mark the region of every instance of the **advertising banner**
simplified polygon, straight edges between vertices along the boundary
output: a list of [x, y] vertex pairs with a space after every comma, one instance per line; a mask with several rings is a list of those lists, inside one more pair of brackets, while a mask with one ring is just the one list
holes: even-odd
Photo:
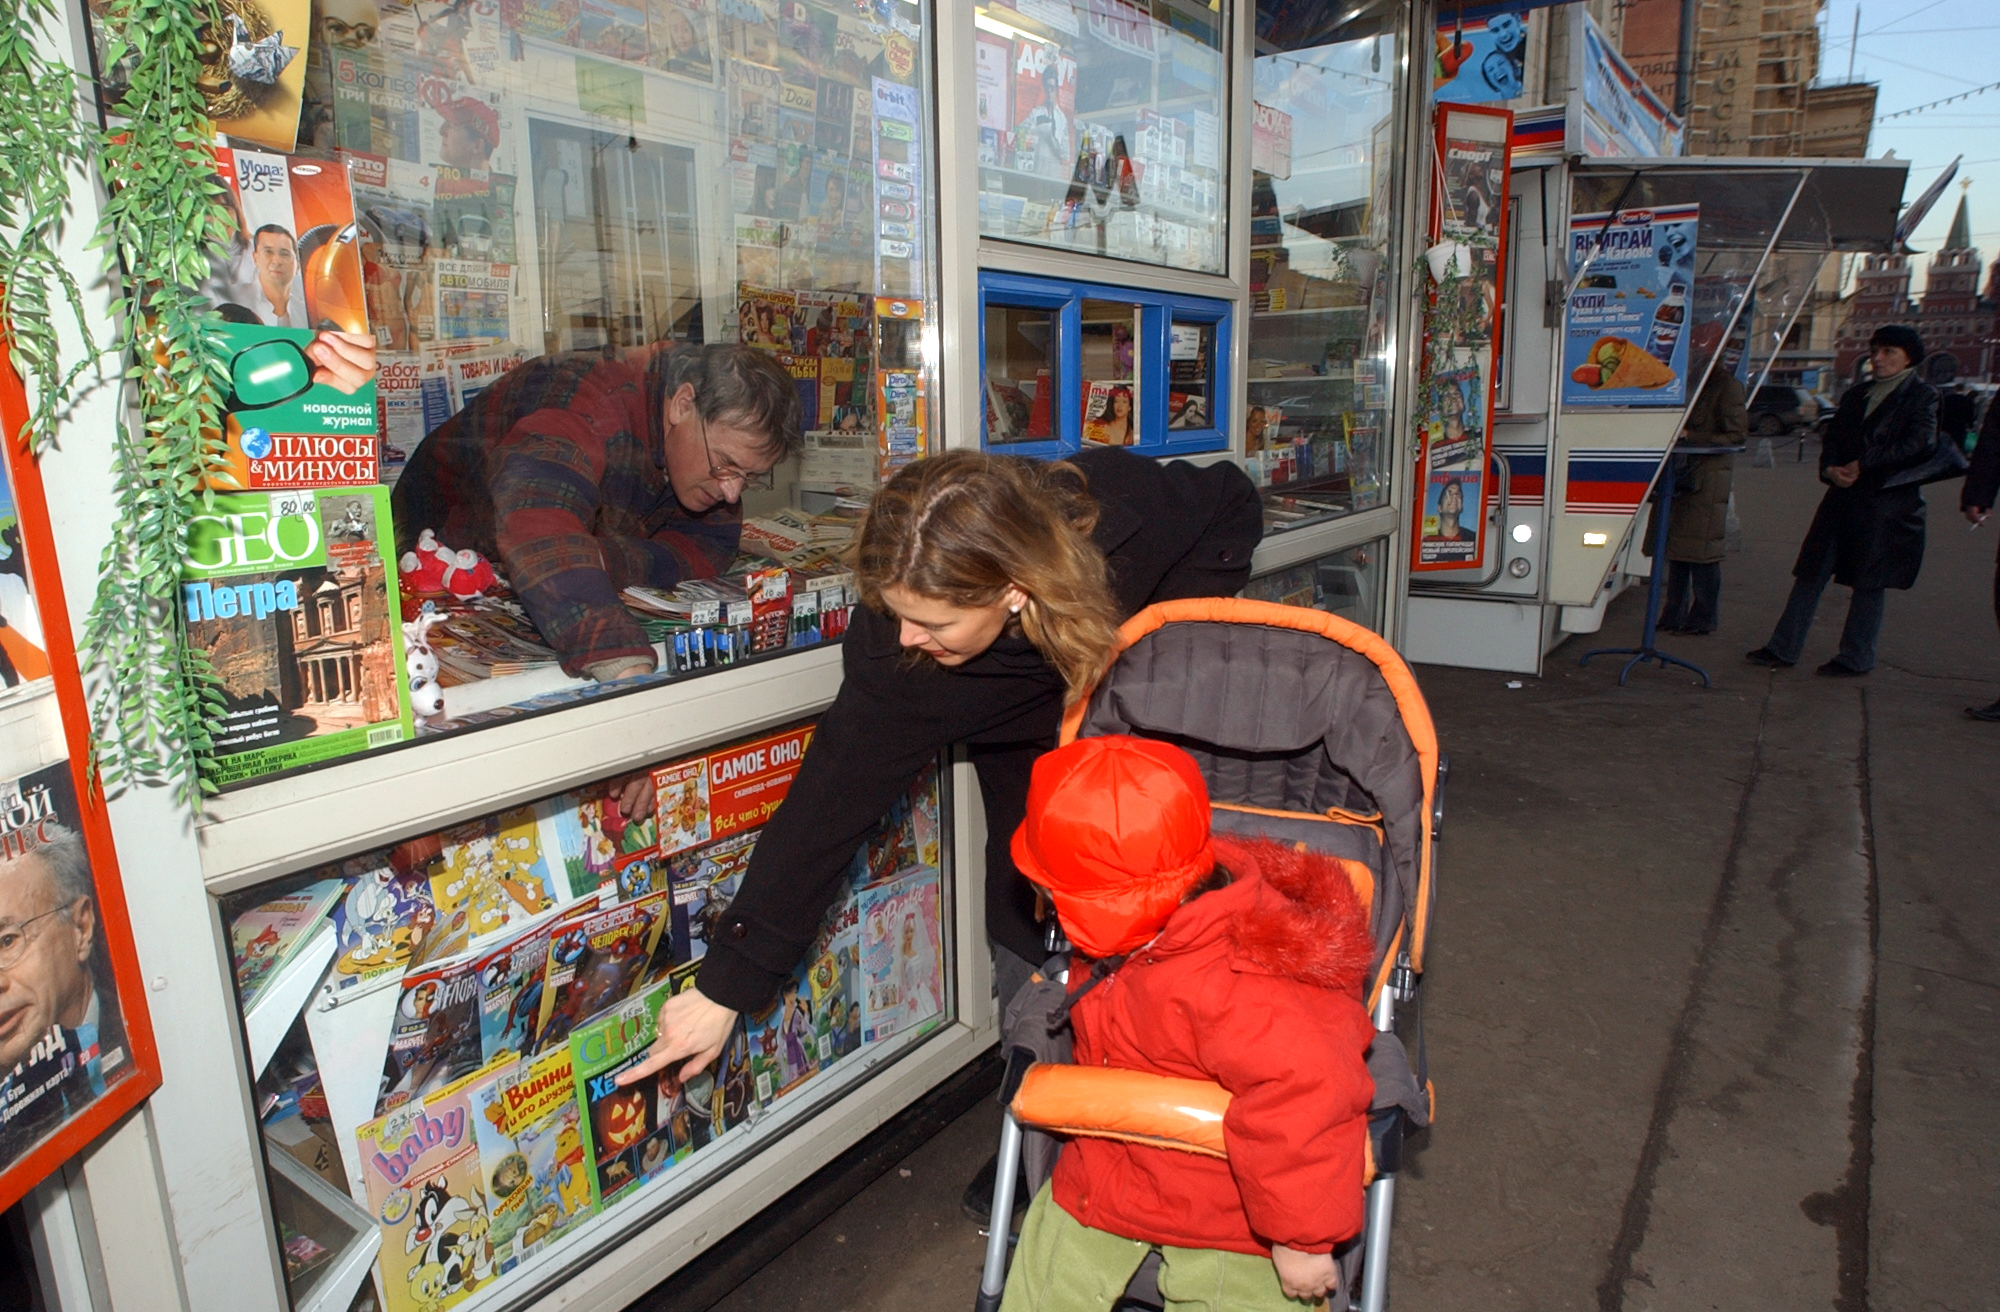
[[1565, 309], [1562, 402], [1564, 408], [1617, 406], [1680, 407], [1686, 403], [1690, 336], [1687, 330], [1694, 276], [1699, 208], [1698, 204], [1573, 215], [1570, 236], [1570, 272], [1582, 275]]
[[1465, 18], [1456, 13], [1441, 16], [1436, 32], [1433, 60], [1433, 98], [1440, 102], [1481, 103], [1514, 99], [1525, 92], [1526, 14], [1509, 8], [1482, 18]]

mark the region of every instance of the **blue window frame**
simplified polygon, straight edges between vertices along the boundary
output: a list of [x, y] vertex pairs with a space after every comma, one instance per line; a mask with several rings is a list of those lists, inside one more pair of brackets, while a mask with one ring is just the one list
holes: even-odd
[[[983, 447], [992, 451], [1054, 459], [1083, 447], [1085, 301], [1132, 306], [1136, 313], [1133, 347], [1133, 409], [1139, 437], [1127, 447], [1135, 453], [1162, 457], [1228, 449], [1231, 307], [1229, 302], [1130, 287], [981, 270], [979, 281]], [[1019, 396], [1012, 383], [988, 377], [994, 348], [1017, 349], [1022, 343], [989, 342], [989, 325], [1010, 323], [1049, 364], [1031, 398]], [[991, 420], [1008, 403], [1035, 416], [1016, 436], [994, 436]], [[1177, 404], [1184, 426], [1170, 429], [1170, 399]], [[1053, 334], [1053, 347], [1035, 339]], [[995, 316], [992, 311], [1030, 312]]]

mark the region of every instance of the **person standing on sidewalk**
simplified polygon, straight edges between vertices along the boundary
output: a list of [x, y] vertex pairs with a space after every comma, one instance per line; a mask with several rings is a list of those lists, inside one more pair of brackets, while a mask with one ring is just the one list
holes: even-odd
[[1668, 569], [1660, 630], [1688, 635], [1713, 634], [1719, 623], [1720, 566], [1726, 551], [1727, 520], [1734, 465], [1734, 453], [1700, 455], [1699, 448], [1741, 445], [1749, 430], [1744, 388], [1734, 374], [1718, 364], [1711, 372], [1688, 417], [1680, 441], [1678, 475], [1671, 468], [1665, 476], [1678, 477], [1670, 512], [1666, 553]]
[[[1986, 519], [2000, 493], [2000, 401], [1988, 407], [1962, 488], [1961, 510], [1967, 520], [1976, 527]], [[1965, 714], [1975, 719], [2000, 723], [2000, 698], [1990, 705], [1966, 708]], [[2000, 564], [1996, 564], [1994, 587], [1995, 618], [2000, 621]]]
[[1925, 546], [1925, 502], [1916, 477], [1937, 451], [1939, 393], [1914, 372], [1925, 353], [1919, 333], [1908, 325], [1886, 325], [1874, 332], [1869, 346], [1872, 381], [1854, 385], [1843, 395], [1820, 454], [1820, 478], [1829, 485], [1792, 568], [1796, 583], [1768, 643], [1746, 654], [1749, 662], [1776, 669], [1797, 665], [1821, 595], [1830, 581], [1853, 589], [1837, 656], [1816, 668], [1819, 676], [1856, 678], [1873, 670], [1888, 588], [1908, 590], [1918, 577]]

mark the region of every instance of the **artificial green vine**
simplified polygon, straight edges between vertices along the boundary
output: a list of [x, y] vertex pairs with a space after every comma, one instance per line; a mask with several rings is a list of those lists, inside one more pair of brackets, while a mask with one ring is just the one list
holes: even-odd
[[124, 294], [113, 304], [125, 381], [135, 393], [143, 430], [118, 424], [114, 453], [118, 508], [82, 643], [84, 659], [104, 676], [91, 702], [98, 760], [107, 787], [134, 782], [174, 785], [194, 810], [213, 787], [204, 776], [213, 745], [209, 727], [225, 710], [220, 686], [203, 652], [190, 646], [177, 593], [192, 518], [208, 502], [204, 477], [221, 462], [221, 401], [228, 374], [216, 316], [195, 291], [231, 231], [210, 148], [214, 136], [198, 81], [203, 34], [217, 21], [212, 0], [114, 0], [107, 18], [106, 67], [131, 59], [120, 121], [101, 139], [100, 166], [109, 190], [95, 241], [122, 270]]
[[[56, 242], [67, 211], [70, 171], [86, 161], [86, 139], [75, 113], [75, 82], [68, 67], [45, 60], [36, 44], [37, 33], [54, 12], [51, 0], [16, 0], [0, 6], [0, 325], [11, 364], [33, 395], [27, 434], [35, 454], [44, 449], [78, 378], [100, 354], [87, 326], [79, 286], [57, 255]], [[61, 302], [83, 337], [85, 352], [65, 370], [61, 364], [56, 311]]]

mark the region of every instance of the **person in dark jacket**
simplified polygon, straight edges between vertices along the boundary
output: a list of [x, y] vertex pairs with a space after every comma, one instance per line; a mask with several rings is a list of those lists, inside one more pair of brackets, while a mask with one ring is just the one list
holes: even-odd
[[[2000, 494], [2000, 400], [1988, 407], [1961, 491], [1961, 512], [1975, 528], [1986, 520]], [[1966, 708], [1966, 715], [1979, 720], [2000, 723], [2000, 699], [1987, 706]], [[2000, 619], [2000, 563], [1996, 563], [1993, 597], [1996, 619]]]
[[1871, 337], [1872, 381], [1855, 385], [1841, 399], [1820, 454], [1820, 478], [1829, 485], [1794, 564], [1795, 585], [1768, 644], [1746, 654], [1751, 663], [1781, 669], [1797, 664], [1820, 597], [1829, 581], [1854, 590], [1837, 655], [1816, 669], [1824, 677], [1858, 677], [1873, 670], [1887, 588], [1910, 589], [1919, 574], [1925, 545], [1925, 501], [1915, 476], [1937, 451], [1938, 392], [1915, 375], [1925, 351], [1918, 333], [1907, 325], [1886, 325]]
[[1701, 455], [1700, 448], [1742, 445], [1749, 430], [1744, 388], [1734, 374], [1718, 365], [1711, 373], [1686, 421], [1677, 453], [1680, 468], [1668, 524], [1666, 592], [1659, 629], [1693, 636], [1713, 633], [1718, 626], [1721, 566], [1726, 550], [1726, 529], [1734, 466], [1734, 453]]
[[951, 744], [967, 744], [979, 779], [988, 832], [986, 914], [1002, 1005], [1044, 959], [1044, 937], [1032, 891], [1014, 867], [1008, 841], [1024, 815], [1033, 761], [1055, 746], [1060, 715], [1093, 684], [1110, 657], [1119, 623], [1148, 604], [1176, 598], [1232, 595], [1244, 585], [1263, 526], [1256, 488], [1237, 466], [1158, 462], [1115, 448], [1092, 448], [1060, 463], [955, 451], [908, 465], [877, 492], [857, 540], [856, 578], [864, 599], [843, 639], [844, 683], [820, 721], [786, 800], [763, 829], [741, 886], [708, 949], [695, 985], [664, 1004], [653, 1054], [630, 1074], [635, 1080], [673, 1063], [684, 1080], [716, 1060], [738, 1015], [764, 1009], [805, 953], [824, 915], [841, 894], [849, 862], [869, 831], [928, 763]]

